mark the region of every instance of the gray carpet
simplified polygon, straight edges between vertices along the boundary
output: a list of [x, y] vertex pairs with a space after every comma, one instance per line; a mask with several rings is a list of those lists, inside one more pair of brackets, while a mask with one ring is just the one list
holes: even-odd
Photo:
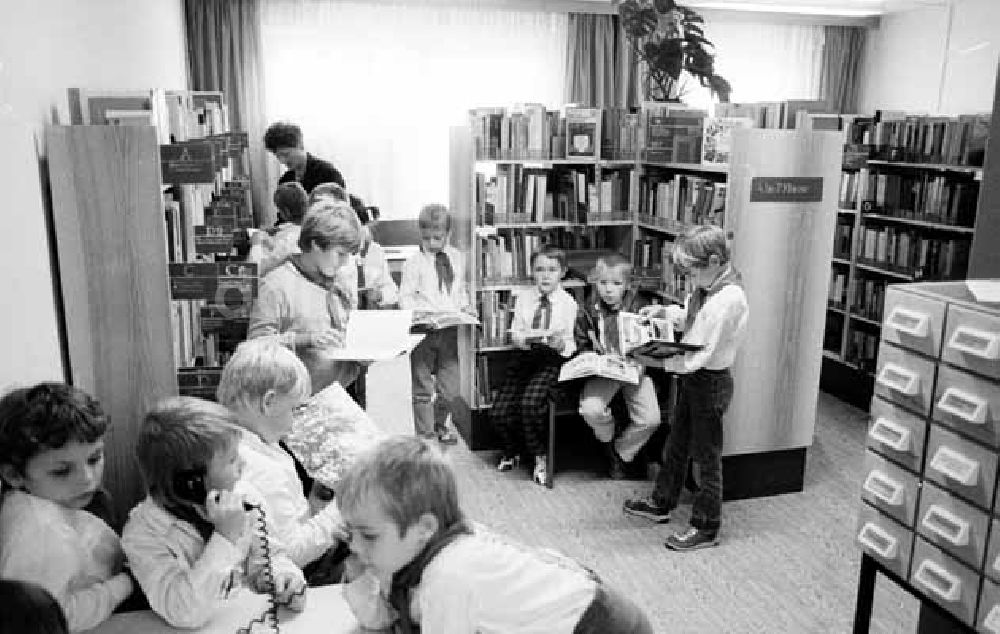
[[[627, 497], [648, 492], [649, 485], [641, 481], [609, 482], [595, 468], [558, 471], [555, 488], [549, 491], [533, 483], [525, 469], [503, 474], [494, 471], [495, 452], [472, 453], [461, 445], [448, 451], [460, 477], [465, 508], [472, 518], [526, 543], [559, 549], [589, 565], [636, 600], [648, 612], [658, 633], [838, 633], [851, 631], [860, 554], [853, 542], [862, 475], [866, 413], [821, 393], [815, 442], [808, 452], [805, 489], [803, 493], [724, 503], [722, 544], [716, 548], [681, 554], [665, 550], [663, 540], [677, 524], [656, 525], [621, 513], [621, 504]], [[916, 631], [917, 601], [880, 576], [872, 632], [899, 633]], [[686, 522], [688, 508], [683, 506], [675, 513], [677, 522]]]

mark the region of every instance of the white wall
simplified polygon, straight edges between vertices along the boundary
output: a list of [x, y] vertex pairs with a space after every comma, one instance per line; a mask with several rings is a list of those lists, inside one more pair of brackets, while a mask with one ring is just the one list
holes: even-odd
[[930, 6], [883, 16], [880, 27], [869, 32], [859, 107], [861, 113], [870, 113], [877, 109], [901, 110], [934, 114], [959, 114], [991, 110], [1000, 46], [1000, 3], [996, 0], [953, 0], [950, 5]]
[[35, 0], [5, 4], [0, 26], [0, 181], [3, 185], [2, 222], [6, 236], [0, 252], [0, 358], [0, 389], [10, 384], [63, 378], [39, 165], [44, 153], [44, 126], [49, 123], [69, 124], [67, 89], [72, 86], [96, 89], [185, 88], [186, 80], [182, 0]]

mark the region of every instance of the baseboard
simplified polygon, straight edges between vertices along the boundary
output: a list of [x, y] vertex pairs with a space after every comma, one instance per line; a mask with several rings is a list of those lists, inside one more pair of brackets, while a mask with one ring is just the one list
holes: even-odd
[[806, 448], [798, 448], [757, 453], [723, 456], [723, 500], [736, 500], [799, 492], [803, 491], [806, 460]]

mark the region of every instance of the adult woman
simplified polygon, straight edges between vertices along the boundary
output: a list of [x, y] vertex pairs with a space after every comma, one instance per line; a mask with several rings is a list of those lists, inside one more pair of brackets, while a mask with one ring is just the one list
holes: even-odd
[[279, 180], [279, 184], [295, 181], [300, 182], [307, 193], [311, 193], [314, 188], [321, 183], [334, 182], [346, 189], [346, 185], [342, 175], [331, 163], [312, 155], [304, 150], [302, 132], [298, 125], [286, 122], [278, 122], [271, 125], [265, 133], [263, 141], [266, 149], [274, 154], [278, 161], [288, 168]]

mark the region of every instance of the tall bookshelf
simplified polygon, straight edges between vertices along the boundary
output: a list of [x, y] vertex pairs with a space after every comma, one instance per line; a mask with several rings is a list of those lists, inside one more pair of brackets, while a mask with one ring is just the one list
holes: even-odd
[[844, 121], [846, 143], [828, 301], [824, 351], [823, 387], [859, 407], [867, 407], [873, 393], [875, 364], [880, 338], [885, 289], [890, 284], [924, 281], [964, 279], [968, 273], [972, 242], [981, 218], [978, 202], [983, 175], [983, 151], [989, 123], [987, 116], [938, 117], [908, 116], [902, 113], [878, 113], [872, 117], [849, 118]]

